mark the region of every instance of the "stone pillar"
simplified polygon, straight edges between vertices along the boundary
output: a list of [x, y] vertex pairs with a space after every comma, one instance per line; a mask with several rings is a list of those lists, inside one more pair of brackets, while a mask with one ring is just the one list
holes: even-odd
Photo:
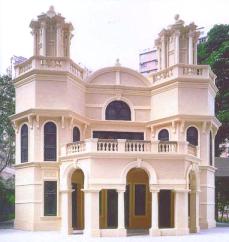
[[122, 190], [118, 190], [117, 193], [118, 191], [118, 235], [121, 236], [126, 236], [125, 221], [125, 217], [124, 200], [124, 192], [126, 191]]
[[72, 216], [72, 205], [71, 201], [72, 201], [71, 197], [72, 191], [71, 189], [66, 189], [68, 190], [61, 190], [61, 226], [61, 232], [64, 234], [71, 234], [73, 230], [72, 227], [72, 220], [71, 222]]
[[84, 197], [85, 219], [85, 223], [84, 234], [87, 236], [93, 236], [98, 237], [100, 236], [99, 221], [99, 191], [95, 190], [84, 190]]
[[182, 190], [175, 190], [175, 224], [176, 234], [179, 235], [189, 234], [188, 221], [188, 190], [184, 189]]
[[161, 51], [161, 69], [165, 69], [166, 67], [166, 39], [164, 35], [161, 37], [162, 46]]
[[189, 65], [193, 65], [194, 64], [193, 59], [193, 34], [191, 31], [189, 34], [189, 43], [188, 47], [189, 45], [188, 60], [189, 60], [188, 63]]
[[192, 191], [191, 189], [190, 194], [190, 215], [189, 228], [191, 233], [194, 233], [199, 232], [200, 228], [199, 227], [199, 191], [194, 190]]
[[39, 55], [38, 50], [38, 30], [37, 29], [33, 29], [32, 35], [33, 33], [34, 42], [33, 55], [35, 56]]
[[158, 226], [158, 222], [159, 218], [158, 219], [159, 214], [158, 207], [158, 196], [159, 190], [157, 189], [150, 189], [152, 195], [151, 212], [151, 225], [152, 223], [150, 230], [150, 235], [153, 236], [160, 236], [160, 231]]
[[42, 33], [41, 41], [42, 45], [42, 48], [41, 55], [46, 56], [46, 27], [45, 23], [42, 23], [41, 27]]
[[62, 50], [61, 35], [61, 25], [59, 24], [57, 24], [56, 37], [56, 55], [57, 57], [61, 57], [62, 55]]
[[177, 31], [175, 33], [175, 64], [179, 64], [179, 62], [180, 60], [179, 61], [180, 49], [179, 45], [180, 39], [180, 33], [181, 32]]
[[194, 64], [197, 65], [197, 45], [198, 47], [197, 39], [194, 44]]

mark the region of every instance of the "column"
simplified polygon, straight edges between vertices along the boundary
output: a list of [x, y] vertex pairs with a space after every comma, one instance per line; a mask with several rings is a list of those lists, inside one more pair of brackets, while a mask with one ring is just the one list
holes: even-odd
[[56, 39], [56, 55], [57, 57], [61, 57], [62, 55], [62, 50], [61, 35], [61, 25], [59, 24], [57, 24]]
[[189, 60], [188, 64], [191, 65], [195, 64], [193, 62], [193, 34], [191, 31], [189, 34], [189, 46], [188, 44], [189, 48], [189, 51], [188, 54], [189, 52], [188, 56], [189, 54], [188, 60]]
[[33, 29], [32, 35], [33, 33], [34, 42], [33, 55], [35, 56], [39, 55], [37, 49], [38, 51], [38, 33], [37, 29]]
[[190, 232], [193, 233], [199, 232], [200, 228], [199, 227], [199, 191], [194, 190], [192, 191], [191, 189], [190, 196], [190, 223], [189, 228], [190, 226]]
[[41, 37], [42, 41], [42, 48], [41, 55], [46, 56], [46, 27], [45, 23], [42, 23], [41, 27], [42, 33], [42, 39]]
[[157, 189], [150, 189], [152, 195], [151, 212], [151, 223], [152, 225], [150, 229], [150, 235], [153, 236], [160, 236], [160, 231], [158, 226], [158, 222], [159, 218], [158, 219], [159, 214], [158, 209], [158, 196], [159, 190]]
[[175, 64], [179, 64], [179, 58], [180, 50], [179, 43], [180, 39], [179, 41], [180, 37], [179, 39], [180, 35], [180, 33], [181, 32], [177, 31], [175, 33]]
[[161, 37], [162, 46], [161, 51], [161, 68], [162, 70], [166, 68], [166, 42], [165, 44], [166, 39], [164, 35]]
[[194, 65], [197, 65], [197, 48], [198, 44], [196, 40], [194, 44]]
[[189, 234], [188, 221], [188, 194], [189, 190], [183, 189], [177, 190], [179, 189], [175, 190], [175, 224], [176, 234], [179, 235]]
[[99, 221], [99, 191], [95, 190], [84, 190], [84, 205], [85, 210], [84, 215], [85, 213], [85, 220], [84, 225], [85, 223], [84, 234], [87, 236], [93, 236], [98, 237], [100, 236]]
[[125, 190], [120, 190], [116, 191], [118, 192], [118, 235], [121, 236], [126, 236], [125, 221], [125, 217], [124, 200], [124, 194]]
[[60, 193], [61, 191], [60, 197], [61, 195], [61, 232], [66, 235], [69, 234], [71, 234], [73, 230], [72, 227], [72, 220], [71, 222], [72, 216], [72, 212], [71, 195], [72, 191], [71, 189], [67, 189], [65, 190], [61, 190]]

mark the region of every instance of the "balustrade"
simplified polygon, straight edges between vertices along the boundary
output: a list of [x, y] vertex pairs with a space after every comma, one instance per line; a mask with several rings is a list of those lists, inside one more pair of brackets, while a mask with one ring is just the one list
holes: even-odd
[[71, 60], [71, 59], [63, 57], [48, 57], [38, 56], [34, 56], [22, 63], [15, 66], [15, 73], [16, 77], [21, 75], [33, 69], [44, 70], [68, 71], [74, 75], [78, 77], [83, 78], [83, 76], [84, 70], [78, 65]]
[[125, 143], [125, 151], [128, 152], [149, 152], [150, 150], [150, 146], [151, 142], [149, 141], [143, 141], [131, 140], [127, 140]]
[[113, 152], [117, 152], [118, 150], [118, 141], [116, 140], [105, 139], [103, 140], [104, 139], [99, 139], [97, 145], [97, 151]]
[[177, 152], [177, 142], [169, 141], [161, 141], [160, 143], [159, 141], [158, 147], [158, 151], [159, 153], [163, 152], [166, 153]]

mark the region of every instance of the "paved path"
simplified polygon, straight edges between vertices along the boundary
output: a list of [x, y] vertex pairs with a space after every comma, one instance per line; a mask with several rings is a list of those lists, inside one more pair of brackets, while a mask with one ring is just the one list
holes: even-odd
[[98, 242], [96, 241], [103, 242], [146, 242], [150, 241], [155, 242], [219, 242], [229, 242], [229, 227], [220, 227], [207, 230], [202, 230], [200, 233], [183, 236], [170, 236], [156, 237], [144, 236], [122, 237], [117, 238], [113, 237], [91, 238], [86, 238], [82, 235], [74, 235], [64, 236], [58, 232], [51, 231], [47, 232], [30, 232], [18, 230], [10, 229], [4, 229], [0, 230], [0, 242], [74, 242]]

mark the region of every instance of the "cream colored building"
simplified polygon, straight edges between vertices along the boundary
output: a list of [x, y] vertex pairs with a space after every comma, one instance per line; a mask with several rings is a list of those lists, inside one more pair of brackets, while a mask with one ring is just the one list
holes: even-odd
[[73, 27], [71, 23], [66, 23], [64, 18], [51, 7], [47, 13], [39, 15], [37, 21], [33, 20], [30, 25], [34, 39], [34, 52], [32, 57], [23, 63], [16, 66], [16, 77], [14, 81], [16, 92], [16, 114], [11, 116], [16, 132], [16, 209], [15, 228], [29, 230], [58, 230], [68, 234], [80, 229], [85, 235], [100, 236], [123, 236], [140, 231], [146, 231], [150, 236], [159, 235], [177, 235], [186, 234], [215, 226], [214, 209], [215, 201], [214, 172], [214, 138], [220, 124], [214, 115], [214, 100], [216, 93], [215, 76], [208, 65], [197, 65], [197, 42], [199, 34], [194, 23], [187, 25], [176, 16], [174, 24], [161, 31], [155, 43], [158, 51], [159, 71], [146, 77], [131, 69], [121, 66], [118, 61], [115, 66], [103, 68], [89, 75], [79, 66], [70, 59], [70, 45]]

